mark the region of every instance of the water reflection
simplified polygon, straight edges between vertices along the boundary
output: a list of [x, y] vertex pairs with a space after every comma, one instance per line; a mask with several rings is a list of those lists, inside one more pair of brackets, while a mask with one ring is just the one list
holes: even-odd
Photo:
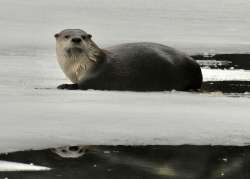
[[249, 169], [250, 147], [216, 146], [132, 146], [96, 146], [89, 151], [86, 155], [76, 159], [63, 158], [51, 152], [51, 150], [31, 151], [12, 153], [5, 155], [1, 155], [0, 158], [2, 160], [14, 161], [26, 163], [32, 163], [53, 168], [53, 171], [39, 172], [34, 172], [0, 173], [0, 177], [17, 178], [42, 178], [47, 179], [59, 177], [63, 179], [70, 178], [107, 178], [111, 179], [116, 178], [139, 178], [160, 179], [164, 178], [175, 179], [215, 179], [219, 178], [232, 179], [238, 178], [247, 179], [250, 173]]

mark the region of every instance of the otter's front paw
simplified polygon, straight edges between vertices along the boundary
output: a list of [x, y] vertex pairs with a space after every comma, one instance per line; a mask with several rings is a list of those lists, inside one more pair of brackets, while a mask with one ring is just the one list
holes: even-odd
[[61, 89], [74, 90], [79, 89], [78, 85], [76, 84], [62, 84], [58, 86], [57, 85], [57, 89]]

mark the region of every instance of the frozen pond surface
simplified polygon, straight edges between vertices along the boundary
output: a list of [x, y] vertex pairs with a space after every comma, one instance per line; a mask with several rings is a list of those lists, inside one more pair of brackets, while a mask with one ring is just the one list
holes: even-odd
[[[1, 30], [0, 57], [0, 131], [0, 152], [6, 152], [30, 149], [38, 149], [66, 145], [89, 144], [129, 145], [164, 144], [172, 145], [187, 144], [246, 145], [250, 143], [249, 121], [250, 117], [249, 109], [250, 99], [246, 98], [228, 98], [219, 93], [207, 94], [171, 92], [147, 93], [95, 91], [61, 91], [54, 88], [59, 84], [67, 81], [56, 63], [53, 34], [64, 28], [82, 28], [92, 33], [96, 42], [102, 46], [110, 45], [123, 42], [142, 41], [152, 41], [167, 44], [181, 49], [190, 54], [207, 52], [212, 53], [246, 53], [250, 48], [250, 29], [249, 11], [250, 5], [249, 1], [232, 1], [225, 0], [219, 1], [211, 0], [206, 3], [196, 0], [186, 1], [144, 1], [140, 0], [134, 1], [87, 1], [65, 1], [51, 1], [47, 0], [36, 2], [30, 0], [23, 2], [16, 0], [2, 0], [0, 8], [0, 24], [5, 27]], [[213, 71], [205, 69], [203, 71], [205, 80], [232, 80], [239, 79], [250, 80], [249, 71]]]
[[[0, 152], [15, 151], [19, 150], [44, 148], [67, 145], [88, 144], [131, 145], [164, 144], [173, 145], [188, 144], [244, 145], [249, 144], [250, 139], [249, 124], [250, 115], [249, 110], [250, 98], [232, 98], [226, 97], [219, 93], [204, 94], [194, 93], [172, 92], [156, 92], [148, 93], [126, 92], [94, 91], [95, 90], [81, 91], [72, 91], [56, 90], [56, 85], [64, 82], [68, 82], [63, 75], [55, 61], [55, 57], [39, 51], [39, 56], [35, 54], [31, 55], [23, 54], [2, 55], [0, 63], [1, 97], [1, 119]], [[205, 69], [204, 77], [208, 76]]]
[[[248, 52], [250, 44], [250, 21], [249, 17], [250, 2], [247, 0], [206, 0], [202, 2], [199, 0], [189, 0], [191, 1], [175, 0], [156, 1], [150, 0], [128, 0], [124, 1], [114, 0], [105, 1], [99, 0], [73, 0], [71, 1], [61, 0], [59, 4], [57, 0], [45, 0], [37, 2], [30, 0], [25, 1], [13, 0], [1, 0], [0, 15], [0, 23], [3, 28], [1, 30], [1, 43], [0, 47], [5, 48], [27, 47], [31, 48], [35, 47], [52, 48], [54, 43], [53, 34], [65, 28], [82, 28], [93, 34], [94, 40], [103, 45], [115, 44], [123, 42], [148, 41], [159, 42], [180, 48], [186, 51], [205, 52]], [[27, 53], [32, 53], [30, 49]]]

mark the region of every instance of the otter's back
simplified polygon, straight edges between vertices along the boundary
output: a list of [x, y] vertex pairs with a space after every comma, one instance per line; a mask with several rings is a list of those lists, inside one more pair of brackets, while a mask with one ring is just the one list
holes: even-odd
[[129, 43], [107, 48], [107, 62], [108, 64], [106, 68], [98, 77], [98, 81], [103, 85], [103, 89], [125, 90], [148, 91], [169, 90], [173, 89], [180, 90], [187, 90], [187, 88], [192, 88], [191, 84], [193, 79], [193, 75], [190, 76], [189, 74], [195, 74], [189, 70], [194, 70], [196, 63], [190, 58], [184, 54], [170, 47], [165, 46], [160, 44], [150, 43]]

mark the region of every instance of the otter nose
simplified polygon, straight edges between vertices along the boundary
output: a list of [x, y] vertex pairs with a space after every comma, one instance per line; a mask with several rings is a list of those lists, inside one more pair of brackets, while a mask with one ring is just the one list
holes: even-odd
[[80, 43], [81, 42], [81, 38], [72, 38], [72, 42], [76, 43]]

